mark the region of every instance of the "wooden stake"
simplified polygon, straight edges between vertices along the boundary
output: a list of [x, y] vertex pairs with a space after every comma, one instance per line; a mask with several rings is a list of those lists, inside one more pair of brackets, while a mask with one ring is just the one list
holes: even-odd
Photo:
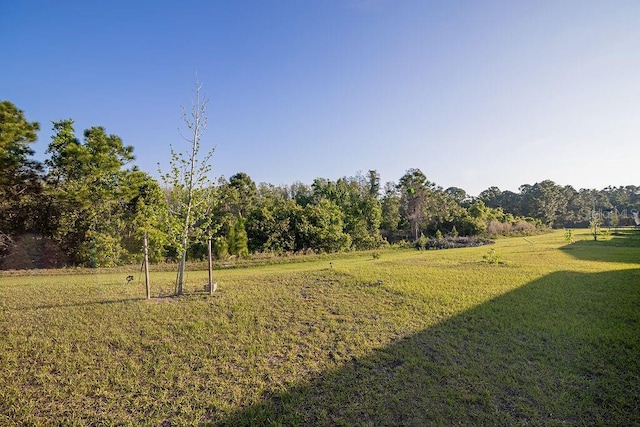
[[212, 241], [211, 236], [208, 240], [208, 281], [209, 291], [210, 295], [212, 295], [214, 291], [214, 289], [212, 281]]
[[144, 252], [144, 264], [145, 276], [146, 294], [146, 298], [149, 299], [151, 298], [150, 285], [149, 279], [148, 256], [148, 243], [147, 232], [144, 232], [143, 244]]

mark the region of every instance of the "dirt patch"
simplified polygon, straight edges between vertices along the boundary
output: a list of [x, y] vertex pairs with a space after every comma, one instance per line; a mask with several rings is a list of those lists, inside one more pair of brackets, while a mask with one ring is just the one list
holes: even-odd
[[6, 253], [0, 260], [0, 270], [46, 269], [63, 267], [66, 263], [64, 254], [57, 244], [52, 240], [36, 234], [24, 234], [14, 238]]

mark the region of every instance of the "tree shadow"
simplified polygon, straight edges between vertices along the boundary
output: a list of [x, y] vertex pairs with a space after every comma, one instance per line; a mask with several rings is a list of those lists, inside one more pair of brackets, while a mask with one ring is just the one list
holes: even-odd
[[282, 391], [264, 393], [259, 402], [240, 409], [221, 421], [213, 408], [209, 419], [220, 425], [522, 425], [590, 424], [640, 425], [640, 335], [640, 269], [588, 274], [568, 271], [551, 274], [378, 350], [363, 358], [354, 358], [339, 369], [330, 371]]
[[563, 246], [561, 250], [567, 254], [577, 259], [591, 261], [615, 262], [630, 263], [640, 263], [640, 250], [640, 234], [632, 231], [624, 233], [613, 234], [611, 238], [595, 240], [583, 240]]
[[[32, 305], [20, 308], [21, 307], [15, 307], [11, 310], [29, 311], [45, 309], [70, 308], [83, 307], [87, 307], [103, 305], [114, 305], [122, 303], [134, 302], [146, 300], [146, 298], [142, 297], [136, 297], [132, 298], [128, 298], [104, 300], [73, 303], [48, 304]], [[166, 297], [158, 297], [157, 299], [163, 299]]]

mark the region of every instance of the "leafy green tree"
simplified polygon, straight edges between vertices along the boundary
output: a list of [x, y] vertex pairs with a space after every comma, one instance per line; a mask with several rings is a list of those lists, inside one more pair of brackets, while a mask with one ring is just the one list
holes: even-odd
[[593, 212], [598, 212], [611, 209], [612, 207], [606, 193], [593, 189], [580, 189], [575, 198], [574, 208], [577, 210], [577, 216], [582, 220], [580, 224], [582, 226], [589, 225], [592, 220]]
[[484, 203], [481, 200], [477, 200], [469, 207], [468, 212], [470, 219], [468, 222], [467, 227], [471, 227], [471, 229], [467, 229], [467, 234], [473, 235], [483, 233], [486, 229], [486, 223], [490, 216], [490, 208], [486, 207]]
[[375, 170], [369, 170], [367, 176], [368, 179], [366, 181], [369, 196], [375, 199], [379, 198], [380, 188], [380, 174]]
[[207, 125], [206, 107], [209, 101], [202, 92], [202, 84], [196, 80], [191, 108], [189, 112], [183, 107], [183, 121], [188, 131], [187, 136], [181, 136], [188, 143], [184, 153], [175, 151], [171, 146], [170, 171], [161, 176], [168, 190], [169, 221], [171, 225], [168, 239], [178, 247], [179, 264], [176, 283], [176, 295], [182, 295], [184, 287], [184, 275], [188, 248], [191, 241], [213, 236], [211, 212], [215, 202], [213, 188], [208, 176], [211, 168], [209, 162], [215, 149], [212, 149], [200, 159], [201, 141], [202, 135]]
[[492, 186], [481, 192], [478, 196], [478, 199], [482, 201], [485, 205], [492, 208], [503, 207], [502, 197], [503, 193], [497, 186]]
[[143, 235], [147, 233], [149, 261], [158, 262], [164, 260], [167, 256], [166, 249], [169, 244], [167, 236], [168, 213], [165, 195], [158, 182], [145, 173], [135, 170], [125, 175], [125, 184], [132, 196], [127, 203], [123, 205], [123, 220], [124, 224], [123, 235], [123, 245], [133, 259], [140, 263], [142, 255], [141, 251]]
[[506, 191], [502, 192], [501, 199], [500, 207], [506, 212], [510, 212], [514, 215], [527, 216], [527, 214], [522, 209], [522, 198], [521, 194], [510, 191]]
[[302, 237], [301, 242], [304, 248], [309, 248], [325, 252], [335, 252], [345, 250], [349, 248], [351, 244], [351, 239], [349, 235], [343, 232], [343, 215], [339, 207], [334, 203], [326, 199], [322, 199], [317, 203], [307, 205], [303, 210], [304, 218], [297, 223], [298, 227], [298, 234]]
[[80, 141], [76, 138], [72, 119], [54, 122], [55, 133], [47, 151], [51, 156], [46, 162], [49, 171], [48, 178], [47, 195], [49, 199], [47, 209], [53, 223], [52, 229], [66, 251], [72, 262], [88, 265], [109, 266], [121, 263], [126, 252], [121, 245], [121, 234], [124, 227], [122, 213], [124, 207], [134, 195], [127, 184], [127, 174], [132, 172], [123, 168], [134, 159], [132, 146], [125, 146], [117, 135], [108, 135], [103, 127], [93, 127], [84, 131], [84, 142]]
[[589, 226], [591, 230], [594, 240], [597, 240], [597, 238], [600, 233], [600, 228], [602, 224], [602, 215], [598, 212], [594, 210], [594, 211], [591, 212], [590, 217]]
[[220, 236], [213, 238], [212, 246], [212, 250], [214, 254], [217, 259], [225, 259], [229, 256], [228, 247], [228, 243], [226, 238]]
[[287, 189], [264, 184], [259, 188], [256, 203], [250, 213], [246, 225], [250, 251], [271, 252], [281, 253], [297, 250], [296, 235], [293, 225], [298, 214], [302, 209], [294, 200], [289, 198]]
[[470, 199], [468, 195], [464, 189], [456, 187], [450, 187], [444, 190], [445, 195], [449, 197], [451, 200], [455, 201], [458, 205], [463, 206], [467, 205]]
[[398, 232], [402, 218], [400, 212], [400, 207], [401, 199], [396, 184], [392, 182], [386, 182], [384, 189], [384, 193], [381, 200], [381, 225], [382, 235], [390, 242], [394, 242], [400, 239], [398, 236]]
[[635, 210], [636, 211], [640, 209], [640, 186], [629, 185], [627, 186], [614, 187], [608, 186], [600, 192], [608, 199], [608, 204], [612, 207], [610, 208], [615, 214], [616, 218], [618, 221], [616, 225], [611, 224], [615, 227], [619, 225], [632, 225], [634, 222], [630, 213]]
[[34, 153], [30, 145], [37, 140], [37, 133], [40, 129], [38, 122], [29, 122], [22, 111], [9, 101], [1, 101], [0, 106], [0, 234], [12, 235], [27, 231], [42, 231], [42, 210], [40, 205], [42, 188], [41, 181], [41, 165], [30, 158]]
[[29, 157], [35, 153], [30, 145], [37, 140], [37, 133], [40, 129], [39, 123], [27, 121], [22, 110], [19, 110], [15, 105], [8, 101], [1, 101], [0, 106], [0, 171], [2, 172], [0, 176], [0, 184], [5, 185], [12, 178], [9, 174], [27, 166], [30, 162]]
[[231, 212], [236, 215], [240, 214], [244, 217], [247, 217], [250, 210], [255, 203], [257, 195], [257, 188], [255, 183], [245, 172], [239, 172], [229, 178], [229, 187], [234, 190], [234, 204], [232, 207]]
[[299, 206], [304, 207], [308, 204], [313, 202], [314, 193], [311, 187], [298, 181], [290, 185], [287, 191], [289, 198], [293, 199]]
[[[241, 172], [234, 175], [227, 181], [223, 177], [219, 178], [217, 191], [218, 197], [218, 202], [211, 214], [211, 221], [216, 227], [219, 236], [224, 236], [229, 240], [234, 231], [233, 228], [238, 226], [238, 218], [242, 216], [242, 222], [246, 224], [246, 219], [254, 208], [257, 200], [257, 188], [255, 184], [246, 173]], [[234, 245], [229, 241], [231, 254], [238, 255], [234, 250]]]
[[401, 178], [398, 185], [400, 191], [401, 203], [400, 207], [402, 216], [405, 218], [409, 225], [407, 237], [411, 237], [416, 241], [419, 237], [425, 224], [429, 221], [430, 217], [433, 213], [431, 210], [431, 202], [436, 188], [435, 184], [431, 183], [420, 169], [409, 169]]
[[616, 208], [615, 207], [609, 212], [608, 219], [608, 224], [609, 228], [613, 227], [616, 231], [619, 224], [619, 216]]
[[564, 227], [571, 226], [580, 220], [579, 216], [575, 207], [576, 200], [578, 193], [572, 186], [568, 185], [561, 188], [562, 197], [564, 201], [561, 205], [561, 209], [558, 210], [554, 224], [555, 227]]
[[430, 199], [430, 205], [429, 209], [431, 213], [430, 217], [430, 221], [427, 225], [430, 234], [437, 233], [441, 229], [447, 229], [451, 228], [453, 218], [458, 210], [463, 209], [460, 204], [440, 187], [436, 186], [433, 191], [432, 196]]
[[248, 248], [248, 238], [245, 226], [246, 221], [241, 214], [238, 214], [229, 232], [228, 239], [228, 247], [230, 254], [242, 257], [246, 257], [249, 255]]
[[376, 171], [369, 171], [368, 177], [360, 176], [339, 179], [335, 182], [324, 179], [316, 179], [312, 186], [315, 201], [325, 199], [329, 200], [337, 205], [343, 213], [344, 232], [349, 235], [354, 249], [369, 249], [377, 247], [382, 243], [382, 237], [380, 233], [380, 228], [382, 212], [380, 202], [377, 197], [378, 177]]
[[529, 215], [534, 218], [540, 219], [545, 225], [552, 226], [556, 224], [557, 220], [565, 214], [568, 202], [565, 196], [564, 189], [550, 180], [545, 180], [530, 186], [521, 186], [521, 191], [523, 199], [522, 203]]

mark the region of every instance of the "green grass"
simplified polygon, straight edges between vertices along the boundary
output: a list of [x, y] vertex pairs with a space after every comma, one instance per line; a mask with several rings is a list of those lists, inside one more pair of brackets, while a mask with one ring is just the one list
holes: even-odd
[[[184, 298], [169, 298], [175, 276], [173, 272], [152, 271], [152, 301], [144, 300], [144, 285], [135, 271], [40, 274], [0, 276], [0, 425], [178, 425], [211, 424], [234, 425], [466, 425], [571, 424], [638, 425], [640, 419], [640, 239], [636, 235], [610, 236], [596, 242], [585, 232], [574, 233], [578, 242], [567, 245], [562, 231], [534, 237], [502, 239], [490, 247], [435, 251], [391, 250], [335, 256], [315, 257], [307, 261], [214, 271], [220, 289], [212, 296], [200, 292], [208, 274], [204, 271], [189, 271]], [[492, 248], [498, 262], [486, 263], [486, 256]], [[124, 278], [132, 272], [137, 278], [127, 286]]]

